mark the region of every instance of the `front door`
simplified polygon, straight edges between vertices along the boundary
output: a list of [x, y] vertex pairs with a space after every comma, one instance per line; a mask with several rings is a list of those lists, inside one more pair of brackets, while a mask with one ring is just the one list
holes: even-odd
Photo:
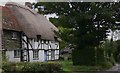
[[48, 51], [44, 50], [44, 61], [47, 61], [47, 52]]

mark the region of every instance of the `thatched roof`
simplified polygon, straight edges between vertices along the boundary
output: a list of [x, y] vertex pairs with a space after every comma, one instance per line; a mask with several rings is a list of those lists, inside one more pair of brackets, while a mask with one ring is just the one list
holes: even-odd
[[22, 31], [30, 38], [37, 38], [37, 35], [41, 35], [41, 39], [50, 40], [56, 40], [53, 38], [57, 36], [55, 35], [54, 31], [58, 31], [58, 29], [50, 22], [42, 15], [41, 15], [27, 7], [16, 3], [10, 2], [6, 4], [6, 8], [7, 7], [10, 9], [17, 19], [17, 20]]
[[0, 28], [2, 31], [2, 6], [0, 6]]
[[3, 25], [2, 28], [8, 30], [10, 30], [21, 31], [20, 27], [15, 16], [14, 16], [12, 11], [7, 7], [2, 7], [2, 9], [1, 8], [0, 10], [2, 10], [2, 25]]

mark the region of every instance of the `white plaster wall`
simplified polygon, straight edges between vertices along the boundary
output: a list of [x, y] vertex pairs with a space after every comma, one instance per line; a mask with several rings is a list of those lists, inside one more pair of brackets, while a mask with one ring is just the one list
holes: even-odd
[[20, 62], [20, 58], [14, 58], [14, 51], [6, 51], [6, 56], [8, 60], [8, 61], [13, 62]]
[[52, 46], [50, 47], [49, 45], [49, 49], [59, 49], [59, 43], [58, 42], [50, 41], [50, 43], [48, 43]]
[[51, 56], [50, 55], [48, 59], [51, 60]]
[[39, 49], [41, 49], [41, 43], [38, 48]]
[[[47, 40], [45, 44], [44, 42], [43, 40], [39, 41], [40, 42], [35, 41], [35, 39], [31, 39], [33, 40], [28, 40], [30, 41], [29, 48], [29, 49], [33, 49], [31, 48], [36, 49], [46, 49], [44, 50], [51, 49], [59, 49], [59, 42], [51, 41], [49, 41], [49, 44]], [[27, 46], [25, 42], [23, 47], [27, 48]], [[39, 42], [42, 43], [44, 43], [44, 44], [40, 44], [38, 48], [38, 46]], [[26, 37], [24, 37], [24, 40], [26, 40]], [[32, 48], [31, 46], [32, 44]], [[30, 44], [31, 44], [31, 45], [30, 46]], [[51, 46], [51, 47], [50, 48], [50, 46]]]
[[[22, 48], [27, 48], [27, 44], [23, 41], [22, 42]], [[26, 42], [27, 39], [26, 36], [22, 36], [22, 40], [23, 38]]]
[[32, 49], [31, 45], [29, 44], [28, 43], [29, 49]]
[[47, 44], [43, 44], [43, 49], [47, 50], [49, 47], [49, 45]]
[[44, 60], [44, 50], [40, 50], [39, 53], [39, 60], [43, 62]]
[[[40, 40], [38, 43], [35, 39], [29, 39], [29, 42], [31, 43], [29, 44], [29, 49], [44, 49], [44, 50], [39, 50], [39, 59], [38, 60], [33, 60], [33, 51], [31, 50], [29, 51], [29, 54], [30, 56], [29, 57], [30, 57], [30, 62], [39, 61], [42, 62], [45, 61], [45, 54], [44, 54], [44, 50], [48, 50], [48, 49], [58, 49], [58, 50], [55, 51], [55, 58], [56, 60], [59, 59], [59, 42], [55, 42], [55, 41], [46, 41], [46, 43], [43, 40]], [[51, 60], [51, 52], [49, 52], [49, 54], [50, 56], [47, 58], [47, 60]], [[24, 47], [27, 47], [26, 43], [24, 43]], [[26, 37], [23, 37], [24, 38], [24, 40], [27, 40]], [[38, 44], [41, 43], [38, 48]], [[51, 48], [50, 45], [51, 45]], [[30, 45], [30, 44], [32, 44]], [[32, 45], [32, 47], [31, 46]], [[56, 55], [56, 54], [58, 54]], [[43, 43], [44, 43], [44, 44]]]
[[35, 44], [34, 48], [37, 49], [38, 47], [38, 42], [35, 42]]

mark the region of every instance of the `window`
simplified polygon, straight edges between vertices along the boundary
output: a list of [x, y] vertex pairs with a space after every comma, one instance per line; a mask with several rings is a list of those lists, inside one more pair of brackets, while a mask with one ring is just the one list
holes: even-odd
[[20, 58], [21, 52], [20, 50], [14, 50], [14, 58]]
[[46, 44], [46, 40], [42, 40], [44, 41], [44, 44]]
[[37, 42], [41, 39], [41, 35], [37, 35]]
[[52, 50], [51, 53], [51, 60], [55, 60], [55, 50]]
[[16, 32], [12, 32], [12, 39], [16, 39], [17, 37], [17, 33]]
[[35, 60], [39, 59], [39, 51], [37, 50], [33, 50], [33, 59]]

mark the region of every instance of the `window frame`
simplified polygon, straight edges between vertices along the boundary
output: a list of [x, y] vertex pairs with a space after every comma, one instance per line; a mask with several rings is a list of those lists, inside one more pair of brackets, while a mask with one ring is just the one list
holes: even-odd
[[12, 32], [12, 39], [17, 39], [17, 32]]
[[33, 60], [39, 60], [39, 50], [33, 50]]
[[20, 58], [21, 56], [21, 51], [19, 50], [14, 50], [14, 58]]
[[51, 50], [51, 60], [55, 60], [55, 50]]

